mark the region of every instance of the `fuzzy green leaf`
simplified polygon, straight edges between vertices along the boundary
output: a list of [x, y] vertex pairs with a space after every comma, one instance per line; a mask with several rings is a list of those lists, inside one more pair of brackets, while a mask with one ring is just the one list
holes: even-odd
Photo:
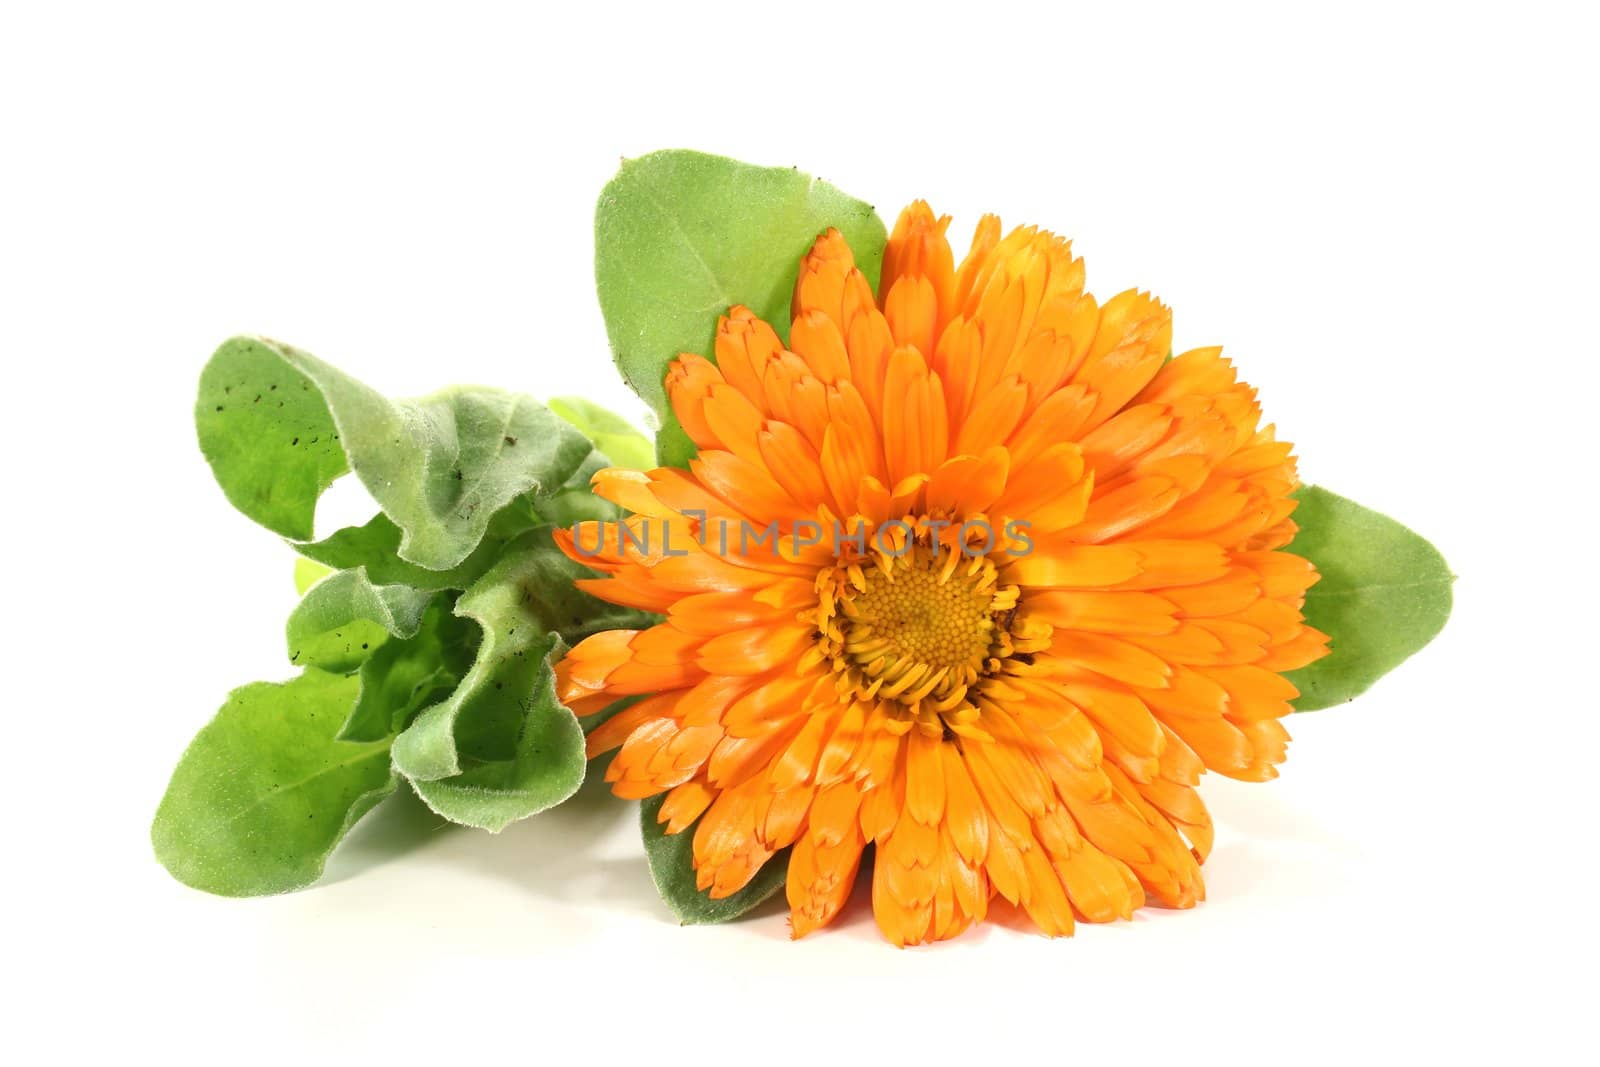
[[584, 521], [615, 521], [623, 515], [621, 509], [594, 493], [590, 483], [595, 472], [613, 465], [606, 453], [595, 451], [584, 463], [565, 486], [553, 493], [534, 502], [530, 512], [537, 523], [565, 527]]
[[554, 397], [547, 402], [550, 410], [576, 427], [610, 460], [610, 465], [642, 470], [654, 467], [654, 448], [647, 437], [624, 419], [597, 404], [580, 397]]
[[482, 716], [458, 720], [456, 742], [460, 771], [440, 779], [411, 779], [414, 790], [434, 811], [455, 822], [496, 832], [513, 822], [545, 810], [572, 796], [584, 779], [585, 763], [583, 733], [574, 715], [557, 700], [554, 685], [554, 664], [567, 649], [556, 635], [548, 634], [543, 644], [527, 648], [525, 657], [535, 667], [532, 685], [499, 719]]
[[365, 661], [372, 650], [385, 642], [390, 635], [403, 638], [414, 636], [432, 593], [401, 585], [375, 585], [370, 581], [364, 569], [336, 572], [312, 586], [291, 614], [285, 627], [290, 663], [337, 672], [351, 671]]
[[352, 469], [401, 533], [397, 551], [402, 560], [433, 570], [447, 570], [461, 564], [481, 542], [493, 517], [520, 495], [551, 492], [564, 485], [594, 449], [579, 432], [529, 397], [483, 388], [453, 387], [419, 400], [393, 402], [307, 353], [265, 339], [240, 337], [222, 344], [203, 372], [195, 414], [201, 447], [227, 497], [245, 514], [297, 542], [310, 540], [317, 496], [341, 473]]
[[476, 659], [459, 686], [448, 698], [422, 712], [394, 742], [394, 763], [435, 811], [455, 821], [496, 831], [567, 798], [583, 780], [583, 734], [573, 714], [555, 699], [552, 662], [566, 649], [561, 638], [575, 639], [598, 630], [639, 624], [640, 614], [607, 606], [574, 587], [573, 580], [591, 573], [566, 558], [552, 542], [548, 528], [531, 532], [507, 548], [505, 557], [459, 598], [455, 613], [476, 622], [483, 632]]
[[361, 526], [341, 529], [321, 541], [294, 545], [300, 553], [325, 564], [343, 569], [365, 568], [374, 582], [409, 585], [419, 589], [465, 589], [480, 577], [505, 553], [508, 543], [540, 525], [568, 526], [586, 520], [611, 521], [620, 517], [621, 509], [594, 494], [589, 483], [595, 472], [612, 465], [607, 455], [593, 450], [560, 488], [533, 498], [520, 497], [495, 515], [478, 546], [459, 564], [446, 570], [432, 570], [409, 563], [398, 556], [402, 531], [382, 512]]
[[772, 896], [783, 887], [787, 872], [788, 850], [782, 851], [768, 861], [745, 887], [727, 897], [716, 899], [697, 887], [692, 855], [694, 834], [698, 823], [670, 836], [657, 818], [665, 798], [663, 794], [644, 800], [640, 808], [641, 832], [652, 877], [662, 898], [683, 925], [715, 924], [738, 918]]
[[856, 263], [876, 289], [887, 232], [871, 206], [795, 169], [760, 167], [693, 151], [667, 150], [627, 161], [601, 194], [596, 212], [596, 274], [598, 293], [614, 357], [626, 381], [662, 419], [657, 458], [682, 463], [693, 450], [670, 411], [663, 384], [668, 363], [686, 351], [711, 357], [717, 317], [734, 304], [744, 304], [787, 338], [792, 294], [801, 259], [818, 236], [832, 226], [839, 229], [853, 250]]
[[334, 739], [357, 694], [358, 679], [310, 669], [287, 683], [254, 683], [235, 690], [210, 724], [202, 729], [181, 758], [153, 821], [152, 840], [158, 859], [180, 882], [219, 895], [246, 896], [285, 892], [308, 885], [319, 878], [329, 854], [352, 825], [394, 787], [386, 739], [364, 745]]
[[697, 447], [684, 430], [676, 417], [664, 419], [662, 428], [657, 435], [655, 445], [657, 464], [669, 467], [687, 468], [690, 462], [697, 454]]
[[293, 573], [294, 581], [297, 593], [303, 597], [315, 584], [334, 572], [333, 568], [313, 560], [305, 558], [296, 558]]
[[385, 640], [360, 666], [360, 696], [338, 736], [341, 741], [371, 741], [389, 737], [405, 729], [420, 711], [448, 697], [471, 667], [478, 630], [472, 623], [453, 614], [453, 598], [440, 596], [429, 603], [416, 633], [409, 638]]
[[236, 338], [224, 343], [202, 370], [195, 410], [196, 428], [202, 450], [228, 500], [244, 514], [277, 533], [297, 541], [313, 537], [314, 508], [319, 495], [350, 467], [324, 393], [297, 362], [280, 354], [289, 351], [262, 339]]
[[1301, 530], [1287, 550], [1313, 561], [1322, 577], [1307, 593], [1305, 609], [1308, 624], [1331, 636], [1330, 653], [1321, 660], [1286, 676], [1302, 692], [1295, 704], [1298, 711], [1315, 710], [1351, 700], [1432, 640], [1443, 627], [1451, 612], [1453, 576], [1441, 554], [1424, 539], [1396, 521], [1318, 487], [1303, 487], [1297, 494], [1300, 502], [1294, 517]]
[[496, 516], [484, 538], [465, 560], [450, 569], [436, 570], [410, 563], [398, 556], [402, 532], [389, 517], [381, 513], [363, 525], [342, 528], [321, 541], [294, 544], [296, 550], [316, 562], [341, 570], [364, 568], [374, 583], [406, 586], [426, 590], [464, 589], [491, 566], [504, 548], [506, 538], [495, 535], [496, 527], [515, 526], [512, 536], [529, 529], [536, 519], [523, 517], [519, 526], [511, 519], [515, 508], [508, 508]]

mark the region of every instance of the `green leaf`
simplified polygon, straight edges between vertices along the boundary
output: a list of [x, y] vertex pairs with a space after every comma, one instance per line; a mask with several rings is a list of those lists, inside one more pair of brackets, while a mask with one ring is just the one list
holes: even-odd
[[661, 430], [656, 436], [656, 459], [661, 466], [687, 468], [690, 461], [697, 455], [697, 447], [674, 416], [665, 420]]
[[592, 445], [576, 430], [529, 397], [478, 387], [452, 387], [419, 400], [393, 402], [307, 353], [265, 339], [242, 337], [223, 343], [202, 373], [196, 418], [201, 447], [226, 495], [243, 513], [297, 542], [310, 540], [317, 496], [340, 474], [352, 469], [400, 532], [398, 557], [427, 569], [449, 570], [468, 558], [499, 511], [523, 493], [539, 494], [560, 488], [592, 453]]
[[496, 516], [484, 538], [468, 557], [456, 566], [441, 570], [430, 569], [402, 560], [398, 554], [403, 532], [382, 512], [361, 526], [346, 527], [319, 541], [296, 544], [294, 549], [316, 562], [340, 570], [364, 568], [374, 583], [406, 585], [425, 590], [464, 589], [491, 566], [504, 548], [506, 539], [495, 534], [497, 526], [516, 526], [513, 535], [522, 533], [537, 521], [537, 517], [522, 516], [513, 521], [514, 508], [507, 508]]
[[290, 615], [285, 629], [290, 662], [337, 672], [352, 671], [367, 658], [372, 649], [382, 644], [391, 635], [404, 638], [416, 634], [425, 607], [434, 594], [402, 585], [373, 585], [364, 569], [336, 572], [313, 586]]
[[382, 512], [362, 526], [343, 528], [321, 541], [295, 545], [298, 551], [320, 562], [343, 569], [365, 567], [373, 582], [408, 585], [421, 589], [465, 589], [480, 577], [505, 553], [507, 544], [540, 525], [568, 526], [585, 520], [612, 521], [622, 516], [619, 508], [594, 494], [589, 484], [595, 472], [612, 465], [602, 452], [593, 451], [558, 490], [535, 497], [521, 496], [495, 515], [478, 547], [460, 564], [447, 570], [431, 570], [399, 559], [400, 529]]
[[482, 627], [476, 659], [457, 689], [446, 699], [422, 712], [394, 742], [394, 764], [436, 812], [458, 822], [495, 831], [563, 800], [581, 784], [584, 771], [583, 735], [574, 715], [554, 698], [553, 662], [566, 650], [561, 638], [575, 639], [597, 630], [638, 625], [648, 617], [601, 603], [573, 586], [574, 579], [592, 574], [560, 553], [546, 528], [525, 535], [507, 548], [505, 557], [461, 596], [454, 610]]
[[481, 716], [457, 722], [461, 771], [443, 779], [411, 779], [414, 790], [435, 812], [458, 823], [497, 832], [513, 822], [545, 810], [572, 796], [584, 779], [585, 763], [583, 734], [574, 715], [557, 700], [554, 685], [554, 664], [567, 648], [553, 633], [542, 647], [528, 648], [526, 658], [537, 667], [532, 688], [520, 695], [515, 712], [497, 720]]
[[788, 850], [782, 851], [772, 858], [744, 888], [725, 898], [713, 899], [708, 893], [697, 888], [692, 856], [693, 838], [698, 823], [670, 836], [657, 818], [665, 797], [661, 795], [641, 801], [640, 817], [643, 841], [652, 877], [664, 901], [684, 925], [715, 924], [738, 918], [783, 888], [787, 872]]
[[562, 489], [535, 502], [532, 508], [532, 516], [538, 523], [567, 527], [582, 521], [613, 521], [621, 517], [622, 509], [593, 493], [590, 483], [592, 476], [600, 470], [613, 465], [605, 454], [597, 451], [590, 456]]
[[409, 638], [388, 640], [376, 648], [360, 667], [361, 688], [356, 703], [338, 736], [341, 741], [375, 741], [402, 732], [420, 711], [450, 696], [472, 665], [478, 630], [470, 621], [453, 615], [454, 597], [437, 597], [427, 606], [416, 634]]
[[357, 694], [358, 680], [310, 669], [287, 683], [254, 683], [235, 690], [210, 724], [200, 731], [178, 764], [152, 825], [152, 840], [158, 860], [182, 883], [228, 897], [286, 892], [310, 884], [319, 877], [332, 850], [352, 825], [395, 787], [386, 740], [365, 744], [340, 743], [334, 736]]
[[644, 470], [654, 466], [654, 448], [647, 437], [623, 418], [592, 402], [580, 397], [556, 397], [547, 401], [550, 410], [576, 427], [610, 460], [610, 465], [632, 469]]
[[1308, 624], [1331, 636], [1330, 653], [1319, 661], [1285, 676], [1302, 691], [1295, 708], [1300, 711], [1316, 710], [1350, 700], [1431, 641], [1443, 627], [1451, 612], [1453, 577], [1440, 553], [1422, 537], [1391, 519], [1318, 487], [1304, 487], [1296, 494], [1300, 502], [1294, 517], [1301, 530], [1287, 550], [1313, 561], [1322, 577], [1307, 593], [1305, 611]]
[[297, 593], [303, 597], [313, 585], [334, 572], [334, 569], [318, 562], [304, 558], [296, 558], [293, 574]]
[[858, 266], [876, 289], [887, 232], [871, 206], [795, 169], [760, 167], [697, 152], [669, 149], [626, 162], [602, 192], [596, 211], [596, 274], [598, 293], [614, 357], [626, 381], [663, 420], [657, 457], [682, 461], [693, 450], [674, 420], [662, 383], [668, 364], [683, 352], [711, 356], [717, 317], [734, 304], [744, 304], [787, 338], [791, 300], [800, 261], [820, 233], [838, 227], [852, 249]]
[[195, 411], [196, 426], [201, 448], [228, 500], [244, 514], [277, 533], [296, 540], [309, 540], [313, 535], [314, 508], [321, 493], [350, 468], [322, 390], [294, 361], [278, 355], [285, 350], [265, 340], [234, 338], [220, 347], [202, 371]]

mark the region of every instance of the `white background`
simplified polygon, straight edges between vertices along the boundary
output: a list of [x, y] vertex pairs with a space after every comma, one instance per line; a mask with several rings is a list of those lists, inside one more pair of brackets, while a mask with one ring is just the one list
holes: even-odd
[[[1288, 1061], [1463, 1052], [1563, 1061], [1590, 1056], [1594, 956], [1595, 562], [1596, 24], [1579, 5], [1277, 6], [1203, 13], [1185, 6], [836, 6], [797, 0], [765, 12], [684, 4], [353, 9], [339, 5], [8, 5], [0, 24], [0, 352], [8, 609], [5, 761], [7, 1042], [53, 1060], [74, 1050], [174, 1063], [375, 1059], [528, 1062], [994, 1063]], [[547, 395], [578, 392], [639, 415], [611, 368], [592, 288], [591, 205], [620, 157], [680, 145], [811, 170], [893, 213], [917, 195], [956, 217], [960, 243], [985, 209], [1073, 236], [1097, 294], [1148, 286], [1175, 307], [1178, 347], [1224, 342], [1300, 454], [1305, 476], [1401, 518], [1435, 540], [1459, 574], [1456, 617], [1438, 643], [1353, 705], [1292, 720], [1293, 755], [1275, 784], [1207, 783], [1220, 831], [1204, 906], [1050, 940], [995, 926], [933, 949], [897, 951], [880, 942], [861, 894], [836, 930], [790, 945], [781, 909], [726, 928], [678, 929], [653, 895], [628, 806], [591, 786], [566, 806], [495, 836], [440, 828], [414, 804], [391, 803], [360, 828], [319, 888], [281, 899], [222, 901], [179, 887], [150, 857], [147, 823], [181, 748], [235, 684], [286, 676], [280, 625], [293, 600], [288, 548], [229, 509], [193, 445], [190, 409], [198, 368], [234, 332], [265, 332], [311, 350], [395, 396], [471, 380]]]

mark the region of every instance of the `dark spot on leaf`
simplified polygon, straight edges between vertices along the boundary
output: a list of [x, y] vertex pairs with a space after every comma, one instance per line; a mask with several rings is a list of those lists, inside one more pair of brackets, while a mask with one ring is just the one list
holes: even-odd
[[455, 480], [459, 481], [463, 480], [463, 472], [459, 469], [453, 470], [453, 476]]
[[509, 446], [514, 446], [518, 443], [518, 439], [514, 436], [508, 436], [510, 435], [504, 437], [505, 444]]
[[299, 444], [300, 438], [297, 436], [292, 439], [291, 445], [296, 446]]
[[216, 412], [222, 412], [224, 409], [223, 405], [217, 405], [215, 409]]

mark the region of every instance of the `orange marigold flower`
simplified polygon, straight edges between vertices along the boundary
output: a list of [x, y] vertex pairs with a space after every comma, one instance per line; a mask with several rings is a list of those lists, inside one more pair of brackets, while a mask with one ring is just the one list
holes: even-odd
[[985, 216], [959, 267], [944, 236], [949, 222], [919, 201], [901, 214], [887, 247], [878, 299], [837, 231], [819, 237], [800, 269], [788, 342], [744, 307], [732, 307], [717, 327], [714, 361], [684, 354], [666, 377], [672, 406], [700, 453], [687, 470], [602, 471], [595, 488], [634, 517], [562, 533], [565, 550], [607, 575], [581, 584], [604, 599], [666, 615], [649, 630], [604, 632], [575, 646], [557, 671], [562, 698], [585, 715], [628, 695], [650, 694], [591, 733], [590, 756], [620, 747], [606, 775], [620, 797], [667, 795], [659, 814], [669, 833], [692, 827], [698, 885], [717, 898], [737, 892], [776, 851], [792, 847], [786, 887], [796, 938], [832, 921], [848, 898], [866, 847], [873, 846], [872, 905], [880, 930], [897, 945], [951, 937], [981, 919], [998, 893], [1050, 935], [1070, 934], [1075, 922], [1125, 918], [1149, 899], [1174, 908], [1197, 903], [1213, 828], [1195, 789], [1203, 770], [1261, 781], [1284, 759], [1293, 686], [1280, 675], [1324, 655], [1327, 637], [1303, 624], [1303, 593], [1318, 577], [1310, 562], [1281, 550], [1292, 538], [1296, 463], [1218, 349], [1195, 349], [1170, 360], [1170, 311], [1146, 293], [1123, 292], [1102, 305], [1084, 290], [1084, 266], [1061, 238], [1028, 226], [1002, 237], [998, 218]]

